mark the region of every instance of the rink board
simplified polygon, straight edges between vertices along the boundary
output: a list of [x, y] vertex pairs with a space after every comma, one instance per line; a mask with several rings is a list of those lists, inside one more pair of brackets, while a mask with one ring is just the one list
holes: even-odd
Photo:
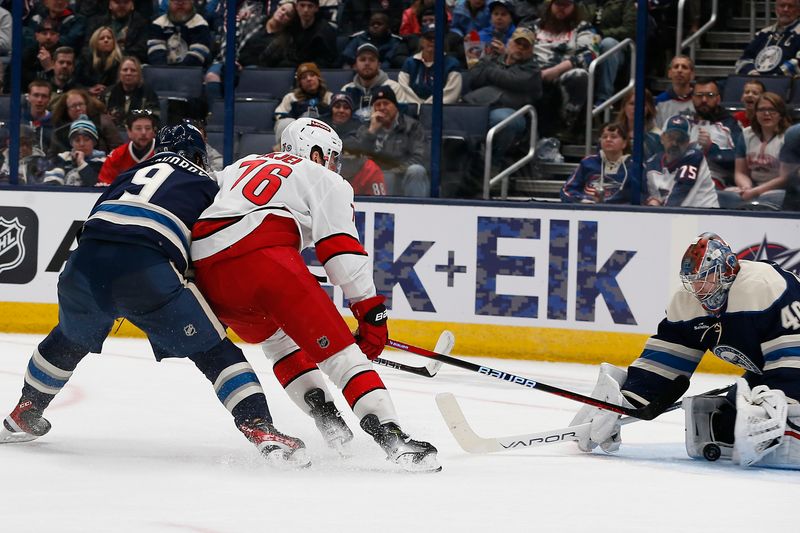
[[[594, 209], [566, 208], [558, 205], [464, 202], [357, 201], [354, 214], [358, 231], [373, 261], [377, 291], [388, 296], [392, 337], [430, 346], [444, 327], [456, 332], [457, 353], [532, 359], [589, 362], [605, 360], [625, 364], [637, 356], [646, 338], [657, 328], [671, 293], [679, 287], [677, 272], [682, 253], [692, 238], [702, 231], [716, 231], [726, 238], [741, 258], [770, 259], [797, 272], [800, 246], [800, 220], [797, 216], [705, 211], [675, 212], [651, 209]], [[1, 190], [0, 195], [0, 332], [46, 333], [57, 321], [56, 286], [58, 275], [75, 243], [74, 235], [99, 195], [85, 192], [44, 192], [29, 190]], [[340, 290], [325, 286], [352, 325]], [[311, 250], [305, 255], [313, 272], [324, 275]], [[128, 324], [123, 324], [117, 335], [142, 335]], [[724, 363], [705, 368], [722, 371]]]

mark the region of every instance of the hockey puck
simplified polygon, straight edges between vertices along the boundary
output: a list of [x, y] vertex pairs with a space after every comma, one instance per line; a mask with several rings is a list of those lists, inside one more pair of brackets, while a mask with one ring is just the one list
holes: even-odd
[[704, 446], [703, 451], [703, 457], [707, 460], [712, 462], [718, 460], [721, 455], [721, 451], [718, 445], [711, 443]]

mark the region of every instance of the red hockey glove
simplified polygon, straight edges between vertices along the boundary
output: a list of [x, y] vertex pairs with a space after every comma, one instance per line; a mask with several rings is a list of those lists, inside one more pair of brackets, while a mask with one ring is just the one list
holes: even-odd
[[352, 304], [350, 308], [358, 322], [358, 328], [354, 334], [357, 344], [365, 355], [371, 360], [379, 357], [388, 339], [388, 333], [387, 324], [388, 314], [384, 302], [386, 297], [379, 295]]

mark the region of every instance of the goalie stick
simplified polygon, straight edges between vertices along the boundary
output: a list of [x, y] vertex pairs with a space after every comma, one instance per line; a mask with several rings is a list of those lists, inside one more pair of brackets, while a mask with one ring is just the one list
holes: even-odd
[[[481, 437], [472, 429], [454, 395], [450, 393], [441, 393], [436, 395], [436, 402], [441, 414], [453, 436], [462, 449], [470, 453], [489, 453], [526, 448], [562, 442], [578, 440], [586, 436], [591, 428], [591, 423], [525, 434], [497, 437]], [[716, 395], [726, 392], [731, 389], [732, 385], [707, 391], [704, 395]], [[620, 424], [624, 425], [641, 420], [633, 417], [625, 417], [620, 419]], [[681, 407], [682, 403], [678, 401], [665, 408], [664, 412], [672, 411]]]
[[529, 388], [543, 391], [610, 411], [644, 420], [652, 420], [662, 413], [666, 407], [679, 397], [688, 389], [689, 379], [685, 376], [679, 376], [671, 382], [671, 388], [661, 401], [651, 403], [640, 408], [631, 408], [597, 399], [538, 381], [460, 359], [404, 343], [389, 339], [386, 345], [405, 351], [440, 361], [455, 366], [507, 382]]
[[[435, 377], [442, 365], [441, 361], [430, 361], [427, 365], [419, 367], [404, 364], [381, 358], [376, 358], [373, 363], [383, 366], [400, 370], [429, 378]], [[453, 349], [455, 342], [454, 334], [448, 330], [445, 330], [441, 333], [434, 349], [437, 352], [447, 354]]]

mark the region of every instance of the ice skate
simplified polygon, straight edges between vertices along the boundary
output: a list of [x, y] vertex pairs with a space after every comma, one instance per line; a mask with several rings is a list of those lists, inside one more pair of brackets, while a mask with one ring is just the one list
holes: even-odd
[[311, 408], [310, 414], [313, 418], [327, 445], [340, 453], [340, 454], [345, 455], [344, 445], [353, 439], [353, 433], [342, 418], [340, 413], [332, 401], [325, 402], [325, 395], [323, 390], [318, 387], [307, 392], [304, 396], [304, 400]]
[[6, 417], [0, 430], [0, 443], [26, 442], [34, 440], [46, 434], [51, 428], [49, 421], [42, 416], [42, 412], [36, 408], [30, 400], [22, 398], [11, 414]]
[[372, 413], [363, 417], [360, 424], [363, 430], [369, 434], [387, 454], [387, 459], [397, 464], [405, 470], [411, 472], [437, 472], [442, 469], [437, 460], [437, 449], [431, 444], [426, 442], [413, 440], [410, 436], [403, 432], [399, 426], [392, 422], [380, 424], [378, 417]]
[[281, 468], [304, 468], [311, 465], [311, 461], [304, 444], [300, 439], [283, 434], [275, 428], [273, 424], [262, 419], [245, 420], [238, 428], [248, 440], [254, 444], [271, 465]]

